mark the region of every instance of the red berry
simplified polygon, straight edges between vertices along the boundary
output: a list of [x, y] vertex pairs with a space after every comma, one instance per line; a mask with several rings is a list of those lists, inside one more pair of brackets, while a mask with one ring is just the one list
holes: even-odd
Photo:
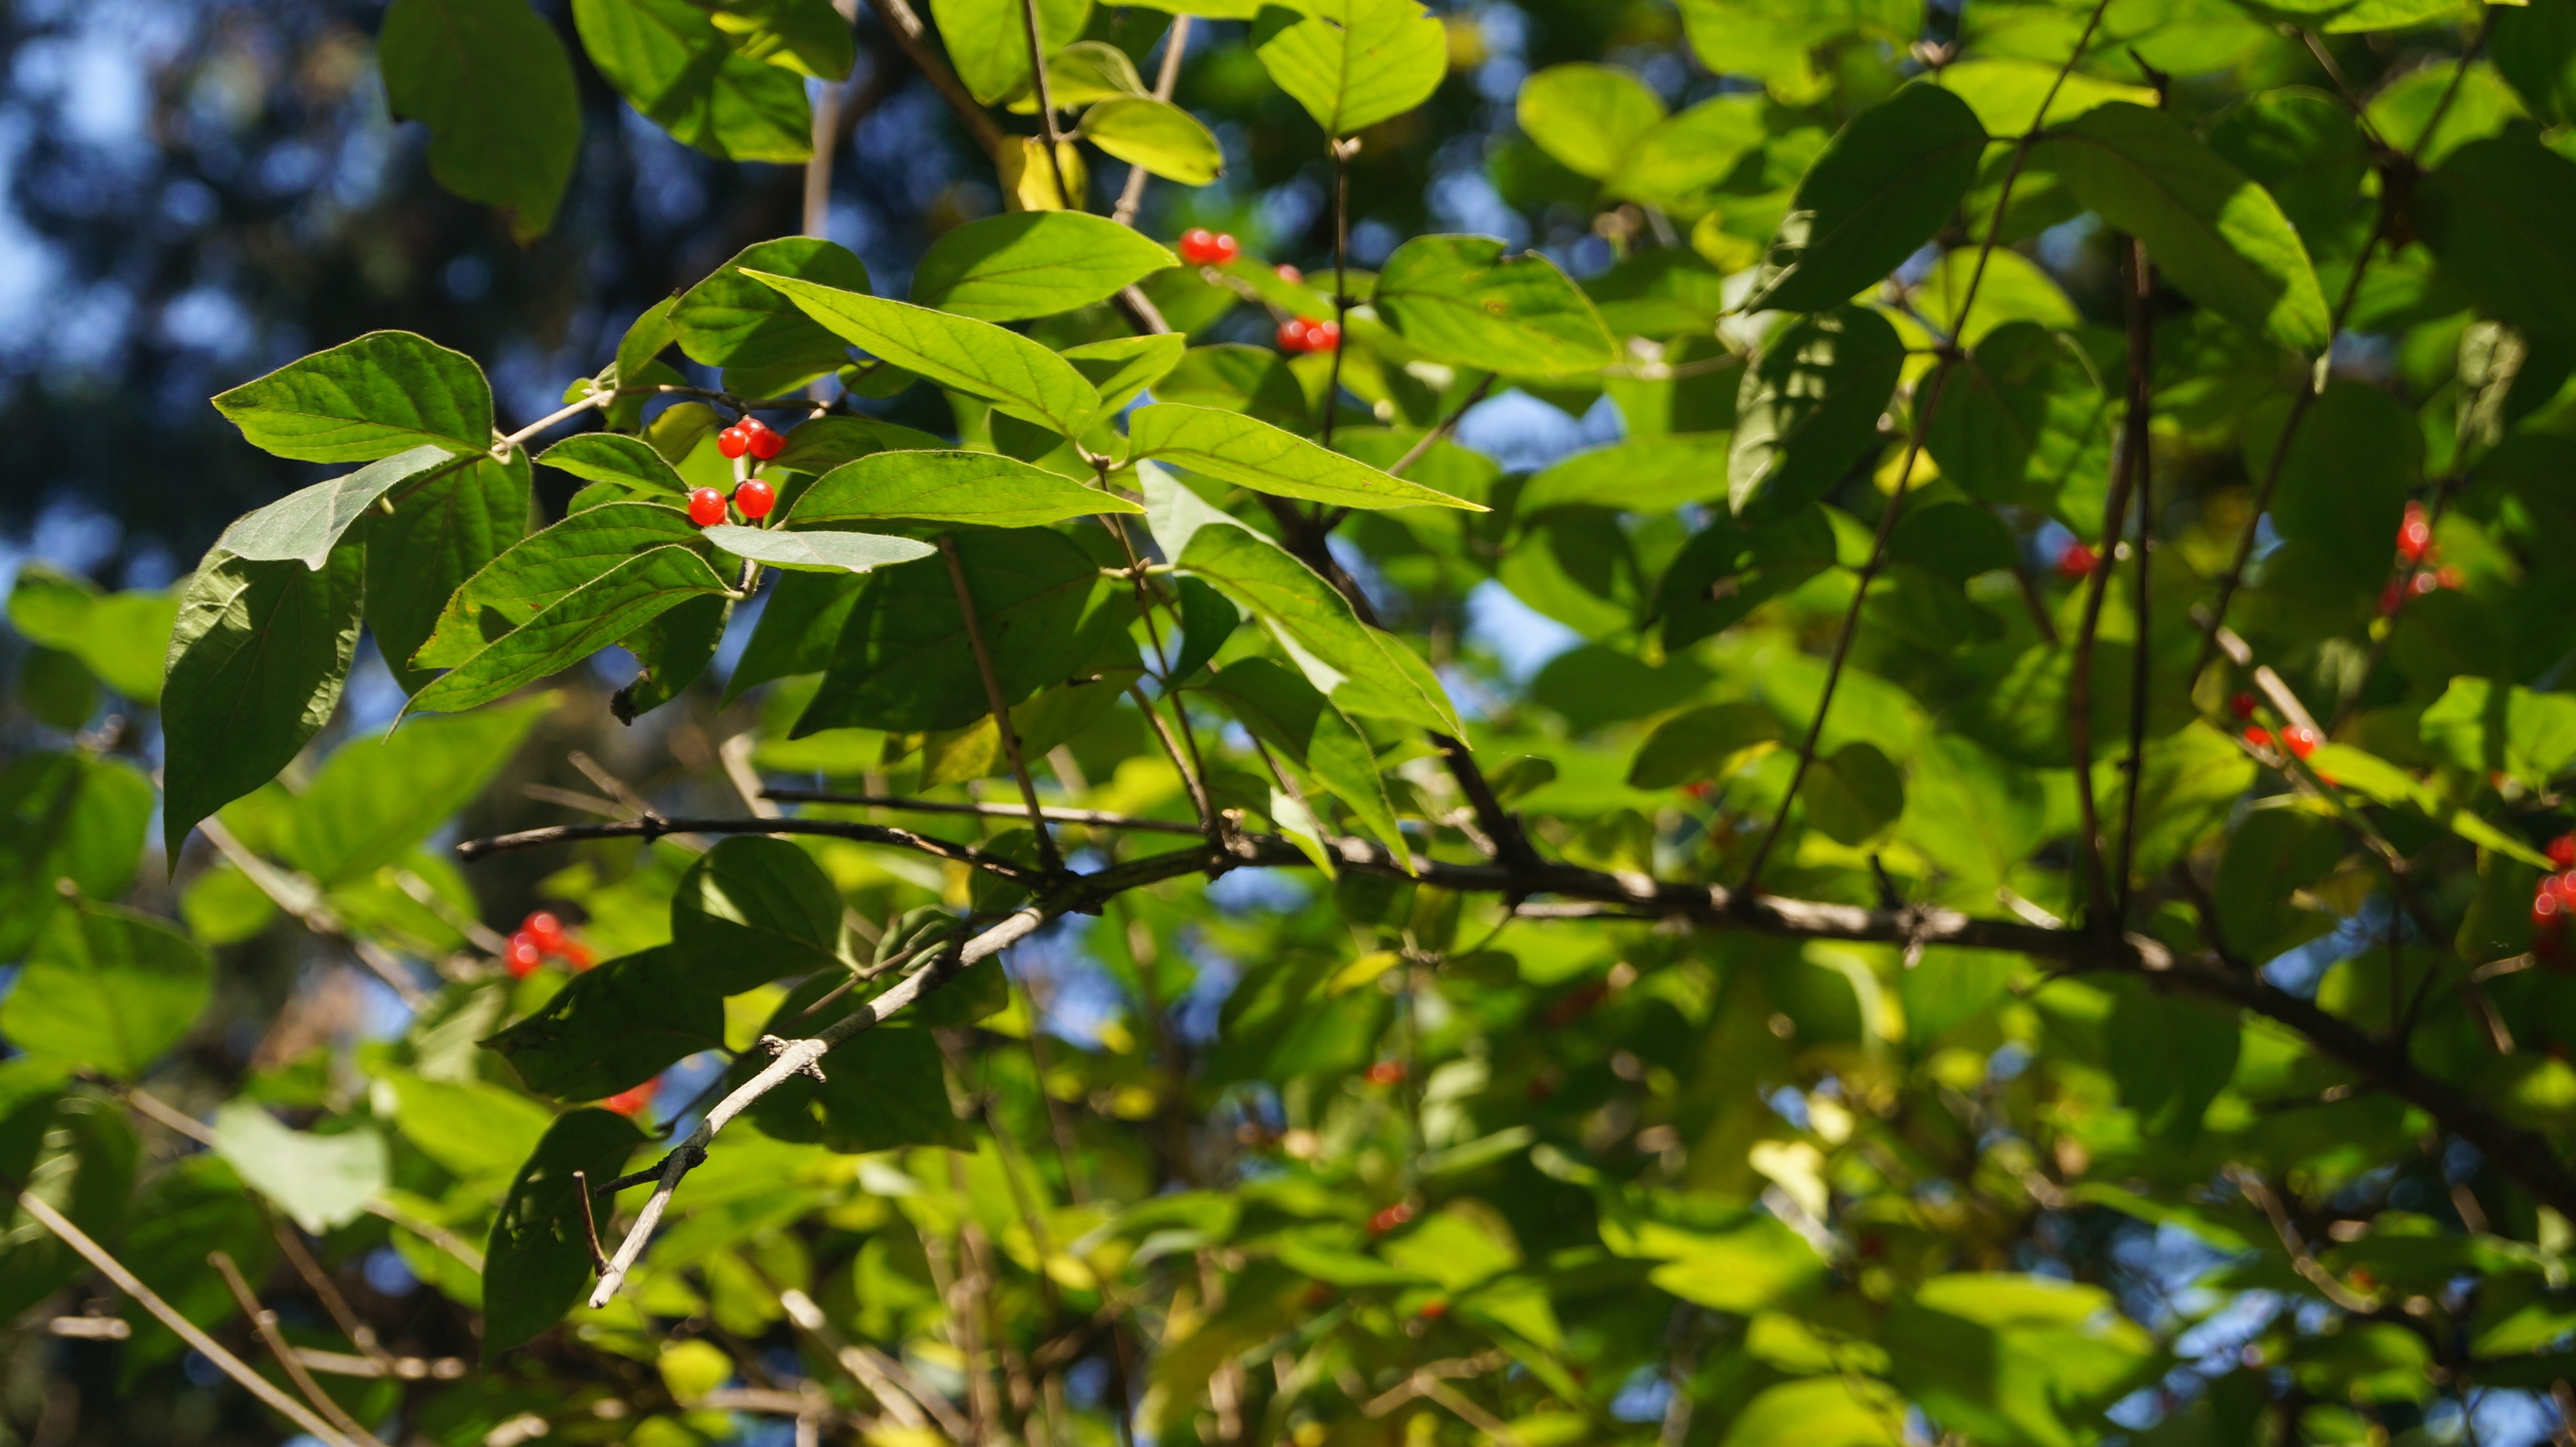
[[1405, 1202], [1398, 1202], [1387, 1206], [1372, 1215], [1368, 1224], [1369, 1230], [1375, 1234], [1383, 1234], [1407, 1223], [1414, 1216], [1413, 1208]]
[[2576, 868], [2546, 877], [2541, 887], [2558, 898], [2563, 909], [2576, 913]]
[[763, 518], [773, 510], [776, 500], [775, 490], [769, 483], [753, 478], [738, 485], [732, 495], [734, 504], [745, 518], [755, 520]]
[[1417, 1315], [1426, 1320], [1436, 1320], [1446, 1316], [1449, 1310], [1448, 1302], [1439, 1298], [1424, 1303], [1418, 1308]]
[[2258, 701], [2252, 693], [2239, 692], [2230, 697], [2229, 706], [2231, 711], [2238, 720], [2251, 720], [2257, 711]]
[[1293, 285], [1302, 284], [1304, 279], [1302, 271], [1294, 265], [1282, 263], [1274, 267], [1274, 274], [1281, 280]]
[[567, 939], [559, 953], [569, 968], [577, 972], [586, 971], [593, 966], [594, 960], [590, 951], [577, 940]]
[[1219, 265], [1230, 264], [1240, 256], [1240, 246], [1236, 238], [1229, 234], [1219, 233], [1212, 238], [1210, 249], [1212, 262]]
[[1312, 323], [1308, 326], [1306, 349], [1313, 352], [1328, 352], [1337, 350], [1341, 337], [1341, 329], [1338, 323], [1327, 320]]
[[2529, 914], [2535, 930], [2555, 930], [2563, 926], [2564, 905], [2554, 893], [2544, 890], [2534, 896]]
[[1365, 1071], [1365, 1078], [1371, 1085], [1390, 1086], [1401, 1082], [1407, 1077], [1407, 1068], [1405, 1063], [1399, 1060], [1381, 1060], [1371, 1064]]
[[727, 515], [727, 507], [724, 495], [713, 488], [697, 488], [688, 495], [688, 515], [693, 524], [703, 528], [724, 522]]
[[2576, 833], [2559, 835], [2546, 845], [2546, 854], [2552, 864], [2563, 870], [2576, 868]]
[[749, 434], [748, 442], [750, 454], [757, 460], [764, 462], [774, 459], [785, 449], [787, 440], [784, 434], [762, 425], [759, 430]]
[[2458, 589], [2462, 584], [2462, 576], [2457, 568], [2444, 566], [2435, 570], [2433, 577], [2438, 588], [2447, 589]]
[[560, 954], [567, 937], [560, 918], [550, 912], [540, 910], [531, 913], [522, 921], [521, 932], [535, 941], [541, 950], [549, 954]]
[[541, 966], [545, 952], [535, 937], [530, 933], [523, 930], [511, 936], [504, 953], [504, 965], [514, 979], [523, 979], [534, 972]]
[[601, 1102], [602, 1108], [620, 1115], [632, 1117], [642, 1111], [650, 1100], [658, 1081], [649, 1081], [612, 1095]]
[[2242, 736], [2247, 745], [2260, 749], [2270, 748], [2275, 740], [2271, 731], [2261, 726], [2253, 726], [2244, 730]]
[[2432, 546], [2432, 532], [2426, 511], [2422, 503], [2409, 501], [2405, 506], [2404, 518], [2397, 534], [2397, 555], [2409, 564], [2421, 561]]
[[1183, 233], [1178, 242], [1177, 249], [1182, 259], [1187, 263], [1204, 265], [1216, 261], [1214, 234], [1205, 228], [1191, 228]]
[[2079, 581], [2091, 575], [2099, 561], [2093, 549], [2081, 542], [2073, 542], [2060, 554], [2056, 564], [2056, 571], [2061, 579], [2068, 582]]
[[2291, 753], [2302, 760], [2307, 759], [2322, 741], [2316, 729], [2294, 725], [2284, 730], [2282, 734], [2283, 741]]
[[761, 433], [773, 430], [757, 416], [747, 414], [740, 418], [736, 425], [747, 438], [755, 437]]
[[2417, 596], [2423, 596], [2439, 590], [2446, 585], [2442, 575], [2451, 570], [2444, 569], [2428, 572], [2417, 572], [2410, 585], [2411, 592]]
[[728, 460], [742, 457], [749, 448], [749, 436], [737, 425], [723, 430], [716, 436], [719, 453]]
[[1302, 353], [1309, 350], [1310, 324], [1301, 318], [1292, 318], [1280, 324], [1276, 333], [1277, 343], [1282, 351], [1290, 353]]

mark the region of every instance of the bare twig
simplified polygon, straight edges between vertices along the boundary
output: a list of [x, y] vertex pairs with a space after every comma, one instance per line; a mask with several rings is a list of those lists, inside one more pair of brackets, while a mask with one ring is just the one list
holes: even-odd
[[[1023, 807], [956, 801], [939, 801], [902, 797], [836, 793], [831, 791], [773, 787], [762, 790], [765, 799], [785, 802], [883, 808], [889, 811], [1023, 819], [1028, 815]], [[1143, 819], [1097, 810], [1049, 806], [1041, 811], [1048, 822], [1102, 829], [1169, 833], [1197, 837], [1205, 832], [1199, 827], [1182, 821]]]
[[796, 818], [656, 818], [546, 827], [462, 842], [455, 847], [459, 857], [470, 861], [494, 854], [586, 839], [639, 838], [649, 841], [682, 833], [808, 835], [843, 838], [907, 849], [971, 866], [1024, 886], [1038, 882], [1038, 872], [964, 845], [886, 826], [858, 822]]
[[323, 1390], [281, 1335], [275, 1313], [264, 1307], [229, 1255], [218, 1249], [207, 1256], [264, 1343], [290, 1379], [311, 1404], [360, 1447], [383, 1447], [382, 1443], [358, 1423]]
[[19, 1206], [226, 1375], [329, 1447], [359, 1447], [341, 1430], [265, 1378], [161, 1298], [87, 1234], [32, 1191], [19, 1193]]
[[[1048, 829], [1036, 788], [1027, 766], [1018, 732], [1011, 718], [1009, 702], [990, 651], [963, 563], [952, 535], [942, 533], [940, 541], [967, 638], [1006, 759], [1020, 788], [1045, 874], [1052, 875], [1062, 871], [1062, 861]], [[1032, 41], [1035, 46], [1034, 0], [1028, 0]]]
[[[1185, 13], [1175, 15], [1168, 31], [1162, 60], [1154, 90], [1155, 98], [1168, 101], [1174, 93], [1192, 30], [1193, 17]], [[1122, 225], [1132, 225], [1140, 209], [1150, 176], [1143, 166], [1132, 166], [1111, 217]]]
[[1391, 475], [1400, 476], [1455, 431], [1466, 413], [1486, 398], [1498, 380], [1498, 374], [1488, 373], [1433, 429], [1415, 442], [1396, 462], [1385, 470]]
[[1339, 399], [1350, 299], [1347, 281], [1347, 266], [1350, 228], [1348, 162], [1361, 143], [1357, 137], [1345, 138], [1327, 135], [1334, 171], [1334, 299], [1336, 338], [1329, 365], [1320, 430], [1320, 444], [1329, 451], [1332, 447]]
[[905, 0], [868, 0], [873, 9], [916, 70], [937, 90], [972, 138], [987, 155], [996, 154], [1008, 137], [1001, 127], [976, 100], [942, 58], [929, 45], [922, 20]]
[[1049, 168], [1055, 182], [1061, 207], [1070, 211], [1085, 211], [1084, 198], [1076, 197], [1069, 185], [1062, 160], [1063, 139], [1059, 130], [1041, 34], [1037, 0], [1023, 0], [1020, 7], [1031, 67], [1034, 91]]
[[2125, 922], [2132, 889], [2132, 868], [2137, 834], [2150, 682], [2152, 608], [2151, 599], [2155, 521], [2150, 430], [2152, 395], [2152, 340], [2147, 308], [2153, 285], [2153, 272], [2144, 244], [2133, 239], [2129, 251], [2130, 282], [2127, 310], [2131, 467], [2137, 501], [2138, 525], [2134, 559], [2135, 614], [2124, 805], [2116, 881], [2115, 916]]
[[243, 845], [218, 818], [210, 815], [196, 826], [212, 845], [269, 899], [314, 934], [339, 941], [415, 1012], [429, 1004], [429, 997], [416, 985], [400, 962], [378, 945], [351, 934], [335, 911], [325, 902], [318, 887], [300, 875], [280, 870]]
[[[1810, 769], [1873, 581], [1886, 564], [1888, 544], [1908, 493], [1914, 466], [1922, 451], [1948, 375], [1961, 355], [1959, 340], [1954, 336], [1931, 374], [1917, 390], [1918, 405], [1898, 474], [1874, 535], [1871, 554], [1861, 570], [1852, 599], [1836, 637], [1820, 697], [1777, 811], [1757, 844], [1742, 876], [1742, 889], [1748, 894], [1758, 887], [1762, 870], [1781, 836], [1803, 781]], [[1953, 324], [1962, 330], [1971, 314], [2018, 181], [2033, 146], [2044, 130], [2040, 123], [2101, 22], [2110, 0], [2098, 0], [2068, 57], [2045, 92], [2030, 129], [2016, 144]]]
[[304, 1243], [295, 1228], [282, 1219], [271, 1218], [272, 1231], [290, 1265], [310, 1289], [349, 1340], [369, 1362], [388, 1368], [397, 1360], [382, 1348], [373, 1329], [358, 1316], [338, 1287]]

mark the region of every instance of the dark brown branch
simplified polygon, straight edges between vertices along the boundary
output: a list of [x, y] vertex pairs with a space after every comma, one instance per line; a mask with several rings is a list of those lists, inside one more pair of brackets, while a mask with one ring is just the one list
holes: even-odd
[[805, 835], [835, 837], [902, 848], [969, 865], [1028, 888], [1043, 882], [1043, 876], [1037, 871], [964, 845], [896, 828], [851, 821], [788, 818], [770, 819], [678, 818], [651, 816], [642, 819], [545, 827], [463, 842], [454, 847], [460, 858], [470, 862], [494, 854], [589, 839], [628, 838], [654, 839], [687, 833]]
[[1042, 142], [1046, 148], [1048, 167], [1057, 187], [1061, 207], [1072, 212], [1088, 209], [1072, 192], [1062, 160], [1063, 139], [1059, 131], [1040, 28], [1037, 0], [1022, 0], [1020, 7], [1040, 122]]
[[382, 1443], [353, 1418], [318, 1384], [281, 1334], [275, 1313], [264, 1307], [228, 1253], [217, 1249], [207, 1256], [262, 1341], [287, 1376], [310, 1403], [339, 1430], [362, 1447], [383, 1447]]
[[905, 0], [869, 0], [870, 5], [914, 67], [936, 88], [974, 140], [989, 156], [998, 152], [1007, 137], [1004, 131], [974, 98], [952, 70], [927, 43], [924, 24]]
[[2152, 397], [2152, 341], [2148, 311], [2154, 276], [2144, 243], [2131, 240], [2128, 257], [2130, 278], [2126, 311], [2129, 381], [2128, 443], [2137, 502], [2138, 526], [2134, 560], [2135, 610], [2124, 805], [2116, 882], [2116, 918], [2125, 923], [2131, 892], [2150, 687], [2152, 555], [2155, 529], [2150, 428]]
[[[882, 808], [890, 811], [1026, 819], [1026, 810], [1008, 805], [927, 800], [903, 797], [845, 794], [828, 791], [787, 788], [766, 788], [762, 792], [764, 798], [785, 802]], [[1048, 806], [1041, 811], [1050, 822], [1104, 829], [1169, 833], [1197, 837], [1205, 832], [1198, 826], [1180, 821], [1142, 819], [1103, 811]]]
[[[1051, 876], [1062, 869], [1062, 861], [1049, 832], [1032, 776], [1029, 772], [1009, 704], [983, 630], [981, 620], [953, 535], [941, 534], [940, 545], [964, 624], [964, 630], [1004, 753], [1022, 795], [1044, 871]], [[1034, 0], [1028, 0], [1034, 46]]]

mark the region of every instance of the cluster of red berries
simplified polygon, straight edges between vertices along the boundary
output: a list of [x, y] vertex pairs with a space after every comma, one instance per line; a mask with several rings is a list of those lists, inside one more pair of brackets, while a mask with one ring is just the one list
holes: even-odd
[[1277, 333], [1278, 344], [1283, 351], [1293, 353], [1331, 352], [1337, 349], [1341, 339], [1341, 327], [1334, 321], [1310, 321], [1300, 318], [1292, 318], [1279, 326]]
[[2409, 569], [2408, 577], [2392, 580], [2384, 587], [2378, 604], [2381, 616], [2395, 616], [2408, 596], [2422, 596], [2447, 588], [2457, 588], [2462, 580], [2457, 569], [2438, 565], [2438, 544], [2434, 541], [2428, 513], [2421, 502], [2409, 501], [2397, 535], [2396, 556], [2399, 563]]
[[755, 417], [746, 415], [735, 424], [718, 433], [717, 443], [720, 454], [728, 459], [736, 459], [748, 454], [756, 460], [765, 462], [778, 456], [786, 444], [785, 436]]
[[1383, 1208], [1373, 1214], [1368, 1223], [1370, 1233], [1382, 1235], [1409, 1222], [1415, 1214], [1414, 1209], [1409, 1203], [1399, 1201]]
[[2258, 702], [2252, 694], [2240, 692], [2231, 697], [2230, 707], [2237, 719], [2248, 724], [2241, 735], [2246, 743], [2257, 748], [2268, 748], [2277, 743], [2302, 760], [2309, 757], [2324, 740], [2316, 729], [2298, 724], [2282, 729], [2277, 737], [2271, 729], [2250, 722], [2255, 716]]
[[1391, 1086], [1405, 1081], [1408, 1071], [1405, 1063], [1400, 1060], [1380, 1060], [1368, 1065], [1363, 1076], [1372, 1086]]
[[2531, 906], [2535, 953], [2555, 960], [2566, 953], [2568, 919], [2576, 913], [2576, 834], [2558, 836], [2549, 843], [2546, 852], [2556, 871], [2539, 880]]
[[2054, 569], [2061, 580], [2070, 583], [2078, 582], [2090, 576], [2098, 566], [2099, 558], [2095, 550], [2085, 543], [2078, 541], [2069, 544], [2059, 555]]
[[589, 951], [569, 935], [560, 919], [549, 911], [530, 912], [509, 940], [504, 953], [504, 964], [513, 979], [523, 979], [536, 971], [548, 957], [561, 959], [568, 967], [576, 971], [587, 970], [594, 963]]
[[[769, 514], [775, 506], [776, 494], [772, 485], [759, 479], [748, 479], [736, 485], [731, 496], [731, 507], [738, 510], [745, 519], [757, 520]], [[713, 487], [694, 489], [688, 496], [688, 515], [694, 525], [704, 528], [724, 522], [729, 514], [727, 496]]]
[[1191, 228], [1179, 238], [1177, 250], [1183, 261], [1198, 265], [1223, 265], [1235, 261], [1241, 254], [1240, 244], [1233, 235], [1212, 232], [1205, 228]]

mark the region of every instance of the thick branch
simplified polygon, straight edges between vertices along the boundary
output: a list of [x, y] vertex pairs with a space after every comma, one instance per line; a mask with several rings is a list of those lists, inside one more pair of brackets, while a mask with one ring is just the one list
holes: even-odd
[[1038, 872], [965, 845], [896, 828], [851, 821], [792, 818], [767, 819], [679, 818], [651, 816], [640, 819], [546, 827], [461, 842], [455, 847], [459, 857], [470, 862], [494, 854], [580, 840], [633, 837], [648, 840], [682, 834], [797, 834], [836, 837], [908, 849], [968, 865], [1025, 887], [1034, 887], [1044, 881]]

